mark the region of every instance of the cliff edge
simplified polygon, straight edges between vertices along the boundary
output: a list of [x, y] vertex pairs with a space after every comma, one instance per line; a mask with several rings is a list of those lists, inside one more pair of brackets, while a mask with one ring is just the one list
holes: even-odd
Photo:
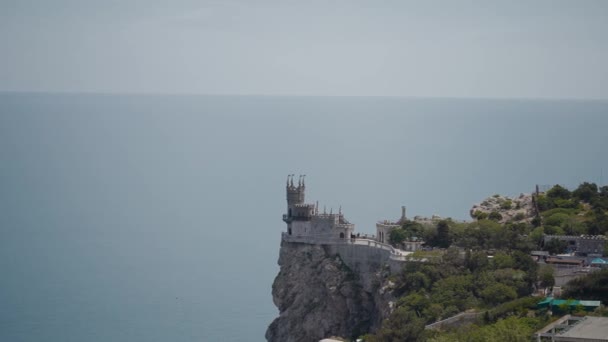
[[270, 325], [266, 333], [266, 339], [271, 342], [316, 342], [329, 336], [353, 337], [377, 329], [384, 318], [390, 314], [392, 297], [390, 290], [390, 283], [387, 278], [389, 271], [380, 269], [372, 273], [352, 270], [330, 246], [316, 245], [282, 241], [278, 263], [281, 268], [272, 286], [273, 301], [281, 313]]

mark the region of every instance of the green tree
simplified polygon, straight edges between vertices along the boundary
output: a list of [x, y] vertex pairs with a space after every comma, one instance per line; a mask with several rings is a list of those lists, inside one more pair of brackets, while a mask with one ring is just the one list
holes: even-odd
[[555, 282], [554, 275], [554, 268], [549, 265], [543, 265], [543, 267], [540, 267], [539, 272], [539, 279], [541, 287], [545, 288], [554, 286]]
[[499, 283], [494, 283], [483, 290], [480, 294], [484, 301], [485, 302], [490, 305], [495, 305], [509, 301], [517, 298], [517, 294], [515, 289], [506, 285]]
[[442, 220], [438, 222], [437, 227], [437, 246], [442, 248], [446, 248], [450, 246], [451, 242], [449, 231], [449, 227], [448, 222], [447, 220]]
[[544, 248], [547, 251], [552, 255], [559, 254], [566, 252], [567, 246], [567, 242], [554, 238], [545, 243]]
[[608, 304], [608, 269], [593, 272], [584, 277], [574, 279], [568, 282], [565, 287], [565, 291], [564, 296], [581, 299], [588, 299], [601, 300], [604, 304]]
[[546, 196], [551, 199], [564, 199], [566, 200], [571, 198], [571, 194], [569, 190], [559, 185], [554, 185], [551, 189], [547, 191]]
[[396, 309], [382, 325], [377, 335], [377, 341], [417, 341], [420, 334], [423, 332], [425, 324], [425, 320], [417, 316], [415, 312], [405, 305]]
[[418, 222], [413, 221], [409, 220], [406, 220], [406, 221], [402, 223], [402, 229], [405, 231], [408, 238], [418, 237], [422, 237], [425, 229], [423, 225]]
[[556, 213], [552, 215], [545, 218], [545, 222], [544, 220], [545, 225], [549, 225], [553, 226], [560, 227], [571, 218], [570, 217], [569, 215], [564, 213]]
[[406, 233], [403, 229], [399, 228], [394, 228], [396, 229], [391, 230], [389, 234], [389, 240], [390, 244], [394, 245], [402, 243], [407, 237]]
[[511, 268], [514, 267], [514, 262], [513, 258], [509, 255], [503, 252], [498, 252], [494, 257], [492, 260], [495, 269]]
[[590, 203], [594, 198], [598, 197], [598, 188], [596, 184], [592, 183], [585, 182], [580, 184], [578, 188], [572, 192], [572, 196], [577, 199], [585, 202]]
[[527, 287], [521, 290], [525, 290], [519, 293], [520, 296], [528, 295], [537, 279], [538, 269], [538, 264], [527, 254], [517, 250], [512, 252], [512, 256], [515, 262], [516, 267], [521, 270], [525, 272], [526, 274], [523, 280], [527, 283]]
[[486, 252], [477, 251], [471, 252], [467, 251], [465, 258], [465, 266], [472, 272], [477, 272], [482, 271], [488, 267], [489, 263], [488, 258]]

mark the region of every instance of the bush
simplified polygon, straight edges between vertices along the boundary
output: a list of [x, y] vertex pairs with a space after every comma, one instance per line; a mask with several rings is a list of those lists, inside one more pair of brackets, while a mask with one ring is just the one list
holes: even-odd
[[566, 284], [564, 296], [567, 297], [571, 297], [581, 299], [588, 299], [601, 300], [604, 305], [608, 304], [608, 270], [601, 270], [591, 273], [584, 277], [574, 279]]
[[530, 309], [535, 309], [539, 299], [534, 297], [525, 297], [517, 299], [502, 304], [489, 311], [489, 316], [493, 319], [502, 318], [507, 316], [511, 314], [515, 314], [520, 315], [526, 312]]
[[542, 195], [540, 195], [536, 197], [536, 201], [539, 209], [540, 211], [544, 211], [549, 210], [555, 208], [555, 206], [554, 201], [546, 196]]
[[546, 217], [544, 222], [546, 226], [547, 225], [561, 227], [570, 217], [569, 215], [561, 213], [556, 213], [556, 214]]
[[554, 206], [558, 208], [574, 208], [574, 209], [579, 207], [579, 205], [578, 201], [570, 199], [559, 199], [559, 198], [554, 200]]
[[398, 228], [391, 230], [391, 231], [389, 235], [389, 242], [394, 245], [403, 242], [406, 238], [407, 237], [406, 233], [403, 229], [399, 228]]
[[542, 215], [545, 218], [553, 215], [558, 213], [568, 215], [575, 215], [577, 212], [577, 210], [573, 208], [555, 208], [543, 212]]
[[473, 218], [479, 220], [487, 219], [488, 218], [488, 214], [484, 212], [477, 210], [472, 215]]
[[490, 305], [494, 305], [506, 302], [517, 298], [517, 294], [514, 288], [508, 286], [500, 283], [495, 283], [482, 290], [480, 294], [483, 299], [486, 303]]
[[598, 196], [598, 188], [596, 184], [592, 183], [585, 182], [580, 184], [578, 188], [572, 192], [572, 196], [579, 200], [589, 203]]
[[492, 211], [488, 216], [488, 218], [489, 220], [498, 221], [502, 220], [502, 215], [496, 211]]
[[520, 221], [525, 219], [525, 214], [520, 212], [518, 213], [513, 217], [513, 221]]
[[571, 198], [571, 194], [569, 190], [559, 185], [555, 185], [554, 187], [547, 191], [546, 195], [548, 198], [555, 199], [569, 199]]
[[510, 200], [506, 200], [500, 204], [501, 209], [508, 210], [510, 210], [512, 207], [512, 201]]
[[544, 249], [550, 253], [551, 254], [560, 254], [566, 252], [566, 250], [568, 245], [566, 241], [559, 240], [554, 238], [545, 243]]

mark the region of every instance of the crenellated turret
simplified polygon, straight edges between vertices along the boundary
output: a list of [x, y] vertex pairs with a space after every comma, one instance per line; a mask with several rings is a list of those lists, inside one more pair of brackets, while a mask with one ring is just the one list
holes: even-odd
[[288, 208], [296, 204], [303, 204], [305, 201], [305, 187], [302, 174], [299, 178], [297, 188], [294, 184], [294, 180], [293, 179], [295, 175], [291, 174], [288, 177], [286, 189], [287, 197]]
[[305, 184], [304, 179], [305, 175], [300, 175], [296, 187], [294, 184], [294, 180], [295, 174], [288, 175], [286, 187], [287, 205], [287, 214], [283, 218], [284, 221], [289, 224], [295, 220], [309, 220], [314, 213], [314, 205], [305, 205]]

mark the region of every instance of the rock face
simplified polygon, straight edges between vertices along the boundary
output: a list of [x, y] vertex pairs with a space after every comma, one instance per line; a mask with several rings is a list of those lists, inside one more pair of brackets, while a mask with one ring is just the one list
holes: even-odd
[[[471, 217], [475, 218], [486, 217], [493, 212], [500, 214], [501, 219], [497, 222], [504, 223], [511, 221], [518, 222], [522, 221], [529, 222], [535, 215], [535, 210], [533, 202], [532, 194], [521, 194], [516, 198], [498, 195], [498, 194], [487, 198], [483, 201], [474, 205], [470, 210]], [[478, 216], [481, 214], [485, 216]]]
[[273, 301], [281, 313], [271, 324], [266, 333], [266, 339], [271, 342], [315, 342], [331, 336], [352, 337], [378, 328], [382, 320], [390, 314], [392, 296], [386, 279], [387, 271], [379, 270], [375, 275], [365, 274], [374, 279], [366, 279], [366, 284], [375, 284], [366, 290], [362, 284], [361, 275], [356, 271], [351, 270], [342, 260], [339, 255], [332, 253], [331, 248], [327, 246], [293, 243], [282, 241], [279, 260], [280, 271], [272, 286]]

